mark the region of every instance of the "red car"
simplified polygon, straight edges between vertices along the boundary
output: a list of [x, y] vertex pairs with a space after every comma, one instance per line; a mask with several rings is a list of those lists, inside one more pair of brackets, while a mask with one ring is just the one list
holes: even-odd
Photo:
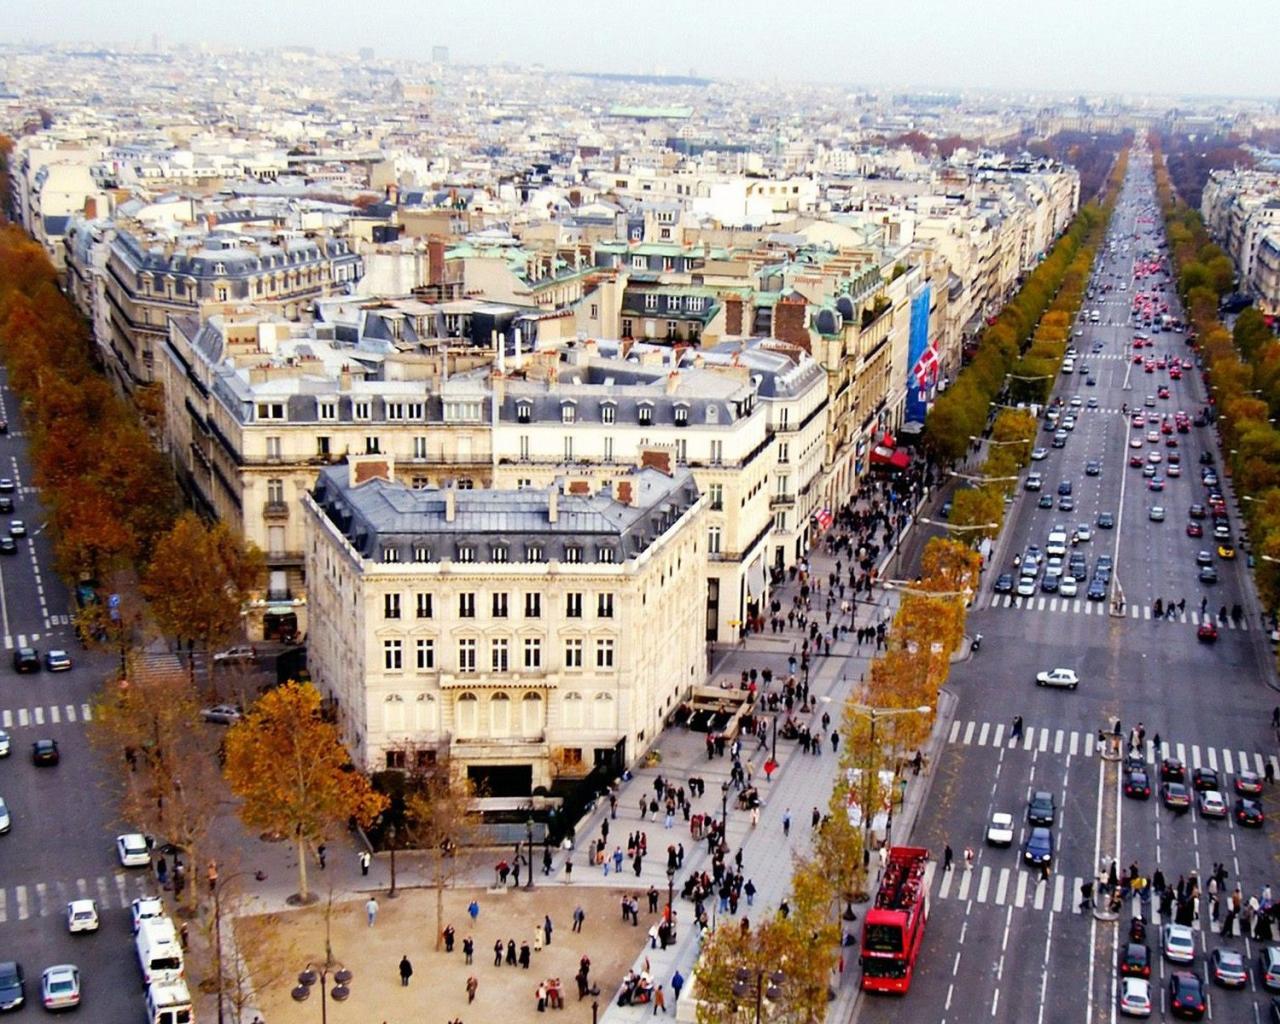
[[1196, 538], [1203, 537], [1203, 527], [1198, 523], [1193, 521], [1188, 523], [1186, 530], [1187, 536]]

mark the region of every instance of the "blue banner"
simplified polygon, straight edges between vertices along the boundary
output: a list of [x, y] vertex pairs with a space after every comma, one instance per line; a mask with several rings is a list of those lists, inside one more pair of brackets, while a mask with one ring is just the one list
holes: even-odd
[[931, 286], [926, 283], [912, 299], [910, 307], [907, 392], [905, 422], [923, 422], [937, 383], [937, 355], [936, 346], [931, 346], [929, 338], [929, 321], [931, 301]]

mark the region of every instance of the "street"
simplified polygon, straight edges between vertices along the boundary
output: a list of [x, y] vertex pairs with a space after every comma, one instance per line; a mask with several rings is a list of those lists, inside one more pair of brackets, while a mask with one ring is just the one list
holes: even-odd
[[[907, 1002], [912, 1021], [1115, 1021], [1119, 1014], [1119, 962], [1134, 909], [1126, 902], [1116, 922], [1080, 912], [1081, 885], [1093, 881], [1108, 858], [1149, 878], [1158, 867], [1170, 884], [1195, 872], [1203, 885], [1215, 864], [1225, 865], [1227, 893], [1239, 882], [1246, 900], [1271, 881], [1274, 846], [1267, 831], [1237, 824], [1232, 786], [1241, 771], [1280, 773], [1270, 713], [1280, 698], [1271, 687], [1271, 646], [1246, 574], [1246, 551], [1231, 559], [1219, 553], [1211, 517], [1203, 520], [1204, 537], [1188, 536], [1188, 508], [1207, 501], [1199, 456], [1208, 451], [1221, 466], [1212, 425], [1160, 434], [1158, 418], [1182, 409], [1194, 417], [1208, 402], [1197, 367], [1177, 379], [1133, 360], [1135, 331], [1151, 335], [1145, 358], [1196, 359], [1183, 334], [1138, 327], [1128, 314], [1136, 291], [1152, 289], [1151, 275], [1135, 281], [1135, 266], [1163, 235], [1148, 155], [1136, 151], [1078, 323], [1073, 328], [1077, 372], [1062, 374], [1054, 393], [1069, 411], [1078, 396], [1077, 420], [1062, 448], [1047, 448], [1054, 429], [1038, 430], [1035, 444], [1049, 449], [1027, 469], [1043, 475], [1042, 491], [1019, 489], [967, 628], [984, 636], [982, 650], [953, 670], [950, 686], [960, 701], [914, 841], [934, 851], [929, 922]], [[1206, 984], [1208, 1020], [1267, 1020], [1269, 999], [1259, 980], [1257, 942], [1239, 935], [1222, 940], [1202, 896], [1193, 970], [1206, 979], [1208, 954], [1220, 944], [1243, 952], [1251, 977], [1242, 992]], [[1032, 595], [993, 592], [999, 573], [1018, 579], [1022, 563], [1044, 551], [1051, 525], [1088, 527], [1089, 537], [1066, 549], [1086, 556], [1077, 594], [1064, 597], [1037, 572]], [[1231, 813], [1219, 820], [1203, 818], [1196, 804], [1180, 814], [1162, 805], [1158, 759], [1179, 758], [1188, 773], [1203, 767], [1217, 772]], [[1028, 798], [1046, 790], [1056, 802], [1052, 870], [1047, 879], [1023, 863]], [[1146, 764], [1152, 792], [1146, 801], [1123, 795], [1124, 766], [1100, 755], [1099, 732], [1128, 734], [1142, 727], [1135, 755]], [[1170, 1019], [1169, 964], [1161, 955], [1158, 900], [1142, 907], [1148, 925], [1152, 1019]], [[904, 1006], [895, 999], [863, 996], [859, 1017], [864, 1023], [901, 1019]], [[997, 810], [1014, 816], [1014, 843], [1005, 850], [984, 844], [986, 825]], [[1035, 686], [1038, 672], [1069, 668], [1079, 676], [1078, 690]], [[1100, 600], [1085, 593], [1104, 553], [1114, 558], [1114, 571]], [[1150, 293], [1181, 317], [1174, 285], [1165, 273], [1166, 290]], [[1232, 537], [1240, 544], [1238, 508], [1224, 480]], [[1211, 620], [1220, 632], [1216, 643], [1198, 640], [1197, 629]], [[1217, 582], [1200, 582], [1198, 553], [1217, 572]], [[942, 850], [949, 843], [956, 855], [953, 870], [942, 871]], [[1062, 510], [1060, 484], [1066, 482], [1074, 508]], [[1270, 786], [1261, 799], [1269, 816], [1277, 804]], [[1172, 454], [1181, 455], [1180, 476], [1167, 473]], [[1088, 460], [1100, 460], [1099, 475], [1085, 475]], [[1135, 410], [1149, 418], [1141, 428], [1130, 424]], [[963, 849], [975, 851], [972, 871], [965, 868]], [[1164, 489], [1152, 490], [1151, 464]], [[1014, 715], [1022, 718], [1022, 736], [1014, 736]], [[1115, 525], [1098, 528], [1104, 512]]]

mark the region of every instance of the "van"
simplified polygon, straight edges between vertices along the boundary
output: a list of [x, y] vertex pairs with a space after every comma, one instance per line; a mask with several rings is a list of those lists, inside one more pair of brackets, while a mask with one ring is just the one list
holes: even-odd
[[140, 922], [135, 942], [137, 955], [144, 983], [148, 985], [173, 982], [181, 979], [184, 971], [182, 950], [172, 921], [168, 917], [147, 918]]
[[1062, 372], [1065, 374], [1070, 374], [1074, 372], [1075, 368], [1075, 363], [1073, 358], [1067, 357], [1069, 358], [1064, 358], [1062, 365]]
[[146, 994], [146, 1021], [150, 1024], [192, 1024], [194, 1017], [190, 994], [186, 983], [180, 979], [174, 982], [153, 984], [148, 986]]
[[1065, 532], [1051, 532], [1048, 537], [1045, 549], [1046, 553], [1050, 558], [1054, 557], [1061, 558], [1066, 552], [1067, 540], [1067, 536]]
[[1100, 314], [1098, 310], [1094, 310], [1090, 312], [1090, 322], [1094, 324], [1098, 324], [1100, 320]]

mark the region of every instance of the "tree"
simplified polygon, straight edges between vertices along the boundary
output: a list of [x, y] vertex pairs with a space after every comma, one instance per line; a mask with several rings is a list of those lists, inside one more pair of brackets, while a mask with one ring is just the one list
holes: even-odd
[[[456, 855], [458, 848], [469, 845], [468, 840], [473, 833], [476, 808], [472, 786], [464, 777], [453, 778], [446, 764], [439, 767], [431, 774], [417, 780], [415, 786], [405, 797], [406, 829], [412, 842], [427, 853], [430, 879], [436, 895], [435, 951], [441, 948], [444, 923], [443, 895], [445, 887], [467, 866]], [[531, 862], [527, 867], [530, 872], [534, 869]]]
[[335, 825], [353, 819], [366, 826], [388, 805], [386, 798], [374, 792], [366, 776], [353, 769], [336, 727], [322, 718], [320, 693], [312, 685], [289, 682], [264, 694], [227, 734], [225, 774], [233, 793], [241, 800], [239, 813], [246, 826], [291, 837], [295, 843], [299, 870], [298, 902], [310, 902], [306, 866], [308, 849], [323, 841]]
[[230, 640], [239, 626], [241, 611], [265, 564], [258, 549], [234, 535], [222, 522], [208, 527], [194, 512], [188, 512], [179, 517], [172, 529], [157, 542], [141, 586], [151, 605], [151, 611], [163, 631], [181, 641], [195, 641], [208, 651]]

